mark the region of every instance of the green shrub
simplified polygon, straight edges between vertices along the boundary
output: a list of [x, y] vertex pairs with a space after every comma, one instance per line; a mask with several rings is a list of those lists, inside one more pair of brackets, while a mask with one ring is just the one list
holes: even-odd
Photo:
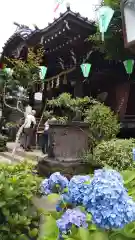
[[103, 141], [98, 145], [96, 147], [93, 152], [93, 162], [102, 166], [108, 165], [115, 169], [119, 170], [123, 170], [128, 169], [128, 168], [133, 166], [133, 162], [132, 149], [135, 145], [135, 140], [133, 139], [113, 139], [109, 141]]
[[120, 129], [120, 125], [119, 125], [117, 117], [111, 110], [111, 109], [103, 104], [99, 103], [96, 103], [88, 109], [85, 113], [85, 123], [86, 121], [89, 125], [89, 132], [90, 142], [91, 148], [94, 148], [97, 144], [101, 142], [101, 140], [110, 140], [111, 138], [115, 138], [118, 133]]
[[38, 195], [39, 183], [39, 178], [35, 175], [32, 174], [32, 166], [25, 163], [14, 165], [8, 165], [6, 164], [0, 165], [0, 197], [1, 195], [0, 202], [0, 240], [12, 240], [31, 239], [32, 235], [33, 237], [38, 234], [38, 225], [39, 217], [34, 207], [32, 211], [33, 204], [32, 206], [32, 201], [33, 195]]
[[7, 150], [7, 145], [6, 147], [8, 139], [8, 138], [4, 136], [0, 135], [0, 152], [8, 151]]
[[[88, 108], [90, 104], [94, 104], [92, 103], [96, 101], [91, 98], [87, 97], [81, 98], [75, 97], [77, 98], [72, 98], [71, 94], [67, 93], [61, 93], [57, 98], [50, 100], [48, 100], [47, 105], [47, 107], [51, 108], [54, 113], [52, 114], [57, 118], [55, 119], [62, 120], [58, 117], [67, 118], [64, 120], [69, 122], [79, 120], [79, 121], [83, 119], [84, 111]], [[57, 114], [55, 112], [56, 110]]]

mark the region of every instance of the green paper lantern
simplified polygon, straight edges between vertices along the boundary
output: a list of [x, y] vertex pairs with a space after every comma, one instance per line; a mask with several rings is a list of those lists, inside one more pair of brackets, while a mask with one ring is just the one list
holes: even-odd
[[47, 67], [43, 66], [38, 67], [40, 68], [39, 76], [42, 81], [44, 81], [47, 71]]
[[128, 59], [130, 60], [126, 60], [122, 63], [124, 63], [125, 69], [127, 73], [128, 74], [132, 74], [134, 65], [134, 60]]
[[85, 64], [81, 64], [80, 66], [84, 77], [87, 78], [89, 75], [91, 68], [92, 65], [88, 63], [83, 63]]
[[98, 11], [98, 13], [97, 11], [98, 17], [99, 29], [102, 34], [102, 41], [104, 41], [104, 34], [107, 30], [109, 25], [114, 13], [114, 10], [108, 6], [102, 6]]
[[4, 71], [10, 76], [12, 76], [13, 72], [14, 71], [10, 68], [4, 68]]

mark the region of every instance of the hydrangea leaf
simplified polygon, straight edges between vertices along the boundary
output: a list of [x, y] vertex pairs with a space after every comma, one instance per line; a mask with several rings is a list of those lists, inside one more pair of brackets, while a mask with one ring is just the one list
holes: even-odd
[[75, 240], [72, 238], [66, 238], [66, 240]]
[[92, 215], [88, 213], [87, 212], [86, 219], [88, 222], [91, 222], [92, 219]]
[[90, 182], [91, 181], [85, 181], [84, 184], [88, 184], [89, 186]]
[[91, 235], [91, 239], [94, 240], [109, 240], [108, 233], [102, 232], [97, 232], [97, 231]]
[[51, 202], [52, 203], [53, 203], [57, 202], [60, 198], [61, 197], [57, 194], [53, 193], [51, 195], [50, 193], [47, 197], [47, 200]]
[[[80, 228], [79, 229], [79, 236], [80, 240], [89, 240], [90, 239], [90, 235], [88, 229]], [[98, 238], [98, 240], [99, 240], [99, 239]]]
[[127, 237], [131, 239], [135, 239], [135, 222], [131, 222], [133, 223], [130, 223], [124, 227], [126, 228], [123, 229], [123, 231], [121, 231], [124, 236]]
[[32, 238], [37, 236], [38, 234], [38, 230], [39, 229], [35, 228], [30, 231], [29, 232], [29, 236]]
[[56, 221], [52, 216], [47, 216], [45, 220], [46, 220], [45, 223], [44, 227], [46, 228], [44, 230], [45, 236], [51, 237], [49, 238], [53, 237], [57, 237], [58, 235], [58, 230], [57, 226]]
[[96, 231], [97, 229], [96, 225], [94, 224], [90, 224], [89, 226], [89, 230], [92, 231]]
[[[109, 236], [109, 240], [129, 240], [129, 238], [124, 237], [119, 231], [113, 233]], [[130, 239], [130, 240], [131, 240], [132, 239]]]
[[63, 193], [68, 193], [68, 188], [64, 188]]

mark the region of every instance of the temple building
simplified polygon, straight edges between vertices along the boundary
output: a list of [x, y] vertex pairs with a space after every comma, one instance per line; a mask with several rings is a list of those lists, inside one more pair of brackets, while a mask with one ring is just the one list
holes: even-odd
[[[65, 13], [61, 13], [59, 18], [54, 20], [52, 23], [48, 23], [47, 27], [41, 30], [36, 25], [34, 30], [29, 29], [29, 27], [22, 25], [18, 25], [18, 28], [14, 35], [7, 41], [3, 49], [1, 61], [3, 61], [4, 57], [10, 57], [26, 59], [27, 55], [27, 51], [29, 47], [33, 47], [36, 49], [43, 45], [44, 49], [44, 56], [43, 63], [47, 68], [47, 73], [44, 85], [43, 94], [43, 103], [47, 98], [50, 99], [57, 96], [63, 92], [67, 92], [71, 93], [73, 97], [77, 97], [90, 96], [95, 97], [102, 101], [107, 105], [111, 107], [119, 116], [124, 132], [128, 130], [129, 135], [135, 135], [135, 131], [131, 131], [135, 128], [135, 109], [133, 100], [135, 95], [135, 70], [130, 78], [126, 72], [122, 61], [108, 60], [105, 59], [105, 54], [94, 48], [94, 42], [89, 40], [89, 36], [96, 33], [96, 26], [94, 22], [83, 17], [78, 13], [71, 12], [70, 6], [67, 6], [67, 10]], [[80, 65], [87, 62], [93, 64], [89, 76], [86, 80], [83, 76]]]

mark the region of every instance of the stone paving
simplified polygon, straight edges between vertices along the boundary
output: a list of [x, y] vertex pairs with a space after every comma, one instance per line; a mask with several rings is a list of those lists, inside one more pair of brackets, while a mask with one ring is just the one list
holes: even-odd
[[43, 157], [44, 156], [41, 151], [42, 150], [36, 149], [35, 149], [31, 152], [25, 152], [22, 148], [21, 149], [19, 144], [17, 145], [16, 152], [14, 156], [14, 160], [11, 154], [15, 144], [14, 142], [8, 142], [7, 145], [8, 151], [6, 152], [0, 152], [0, 162], [10, 163], [14, 163], [29, 159], [29, 162], [32, 162], [37, 163], [39, 158]]

